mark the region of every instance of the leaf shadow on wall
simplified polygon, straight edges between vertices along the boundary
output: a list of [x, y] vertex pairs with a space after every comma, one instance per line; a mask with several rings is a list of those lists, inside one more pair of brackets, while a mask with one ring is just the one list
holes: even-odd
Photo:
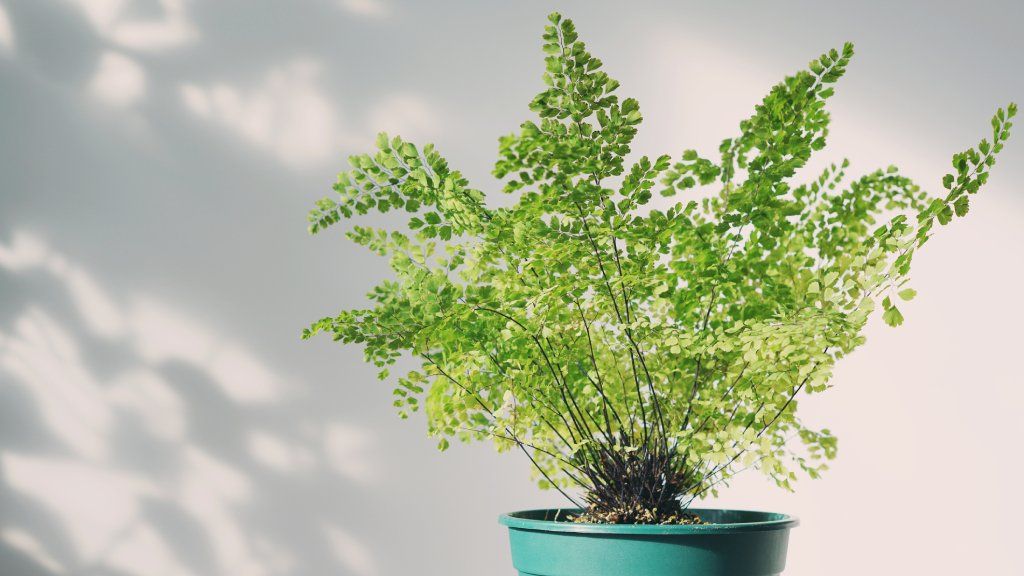
[[[127, 305], [109, 294], [85, 271], [32, 235], [17, 232], [7, 244], [0, 243], [0, 276], [6, 289], [0, 316], [0, 502], [5, 513], [0, 534], [0, 565], [23, 574], [163, 574], [170, 576], [220, 573], [262, 575], [307, 573], [309, 565], [340, 565], [355, 574], [374, 574], [376, 565], [368, 550], [343, 526], [344, 510], [332, 504], [340, 487], [363, 488], [380, 473], [369, 452], [374, 439], [362, 430], [335, 419], [309, 419], [303, 387], [281, 379], [240, 344], [219, 336], [166, 304], [147, 297], [130, 298]], [[348, 500], [346, 510], [360, 505]]]

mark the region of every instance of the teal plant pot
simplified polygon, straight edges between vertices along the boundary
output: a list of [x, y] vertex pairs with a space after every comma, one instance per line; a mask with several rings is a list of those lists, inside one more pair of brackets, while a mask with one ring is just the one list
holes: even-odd
[[577, 510], [532, 510], [502, 515], [498, 521], [509, 528], [513, 565], [521, 576], [769, 576], [781, 574], [785, 568], [789, 531], [799, 523], [795, 517], [774, 513], [731, 510], [691, 509], [709, 524], [695, 525], [626, 525], [580, 524], [555, 520]]

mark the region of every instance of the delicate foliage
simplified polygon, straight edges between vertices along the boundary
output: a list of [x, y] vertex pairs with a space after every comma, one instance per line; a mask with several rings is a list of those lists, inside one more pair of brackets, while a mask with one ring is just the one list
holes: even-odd
[[553, 14], [544, 34], [546, 88], [529, 105], [537, 117], [501, 140], [495, 174], [517, 201], [495, 209], [433, 150], [381, 135], [376, 154], [353, 157], [335, 188], [337, 195], [319, 202], [310, 217], [313, 233], [356, 214], [401, 208], [411, 213], [407, 232], [354, 227], [348, 237], [389, 259], [396, 276], [368, 294], [373, 306], [318, 320], [303, 335], [325, 332], [346, 343], [361, 343], [384, 380], [399, 357], [410, 354], [420, 365], [397, 378], [394, 401], [403, 416], [425, 405], [430, 431], [446, 449], [450, 439], [493, 439], [499, 450], [520, 449], [534, 462], [542, 487], [581, 488], [590, 510], [610, 512], [625, 521], [671, 514], [748, 467], [757, 468], [782, 487], [790, 489], [799, 469], [816, 478], [836, 452], [836, 438], [827, 430], [810, 430], [796, 417], [800, 395], [826, 391], [836, 361], [864, 342], [861, 332], [878, 300], [888, 325], [904, 322], [896, 303], [916, 295], [906, 284], [913, 256], [936, 229], [967, 213], [969, 198], [981, 187], [1006, 140], [1016, 108], [1013, 104], [993, 117], [991, 139], [953, 157], [954, 172], [943, 179], [946, 195], [933, 198], [891, 166], [844, 184], [848, 162], [830, 165], [811, 183], [792, 183], [812, 154], [825, 146], [830, 118], [824, 106], [854, 53], [852, 45], [828, 52], [776, 86], [712, 159], [687, 149], [675, 163], [669, 156], [626, 162], [641, 116], [637, 101], [616, 96], [618, 86], [580, 41], [572, 22]]

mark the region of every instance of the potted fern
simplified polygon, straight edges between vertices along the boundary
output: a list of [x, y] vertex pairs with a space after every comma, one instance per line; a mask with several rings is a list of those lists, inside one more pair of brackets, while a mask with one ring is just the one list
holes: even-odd
[[[495, 208], [433, 149], [381, 134], [373, 155], [354, 156], [334, 187], [337, 194], [319, 201], [309, 217], [314, 234], [356, 213], [409, 211], [408, 231], [352, 227], [347, 237], [389, 259], [395, 278], [381, 283], [368, 295], [373, 305], [322, 319], [303, 332], [306, 338], [324, 331], [342, 342], [361, 344], [383, 380], [395, 379], [395, 405], [402, 417], [422, 408], [442, 451], [454, 440], [491, 440], [499, 451], [519, 451], [532, 463], [540, 487], [562, 492], [568, 508], [511, 513], [500, 518], [510, 530], [514, 565], [523, 575], [768, 575], [784, 570], [788, 532], [797, 519], [782, 514], [694, 508], [740, 472], [754, 468], [788, 490], [799, 471], [816, 479], [836, 453], [836, 438], [827, 430], [808, 429], [796, 416], [800, 396], [827, 391], [834, 363], [863, 343], [862, 328], [879, 305], [885, 322], [896, 327], [904, 321], [897, 304], [915, 296], [908, 282], [913, 256], [939, 227], [965, 214], [1008, 137], [1014, 104], [992, 117], [992, 137], [953, 157], [953, 172], [942, 179], [943, 193], [932, 197], [891, 166], [843, 183], [848, 163], [833, 164], [807, 183], [792, 182], [813, 153], [824, 148], [830, 120], [824, 106], [853, 55], [852, 44], [830, 51], [776, 86], [712, 157], [688, 149], [679, 157], [626, 159], [642, 117], [636, 100], [616, 97], [617, 85], [579, 40], [573, 22], [553, 13], [543, 35], [547, 86], [529, 105], [536, 117], [500, 141], [495, 173], [515, 203]], [[416, 367], [394, 377], [388, 370], [403, 356], [416, 359]]]

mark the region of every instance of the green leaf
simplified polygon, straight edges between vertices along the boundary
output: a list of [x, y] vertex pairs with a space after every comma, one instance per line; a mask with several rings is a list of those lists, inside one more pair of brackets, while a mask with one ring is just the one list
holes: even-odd
[[904, 318], [900, 311], [894, 306], [891, 306], [884, 311], [883, 316], [884, 321], [890, 326], [894, 327], [902, 325], [904, 321]]
[[969, 209], [969, 197], [965, 195], [958, 197], [954, 204], [953, 203], [955, 214], [959, 217], [963, 217], [968, 213]]

